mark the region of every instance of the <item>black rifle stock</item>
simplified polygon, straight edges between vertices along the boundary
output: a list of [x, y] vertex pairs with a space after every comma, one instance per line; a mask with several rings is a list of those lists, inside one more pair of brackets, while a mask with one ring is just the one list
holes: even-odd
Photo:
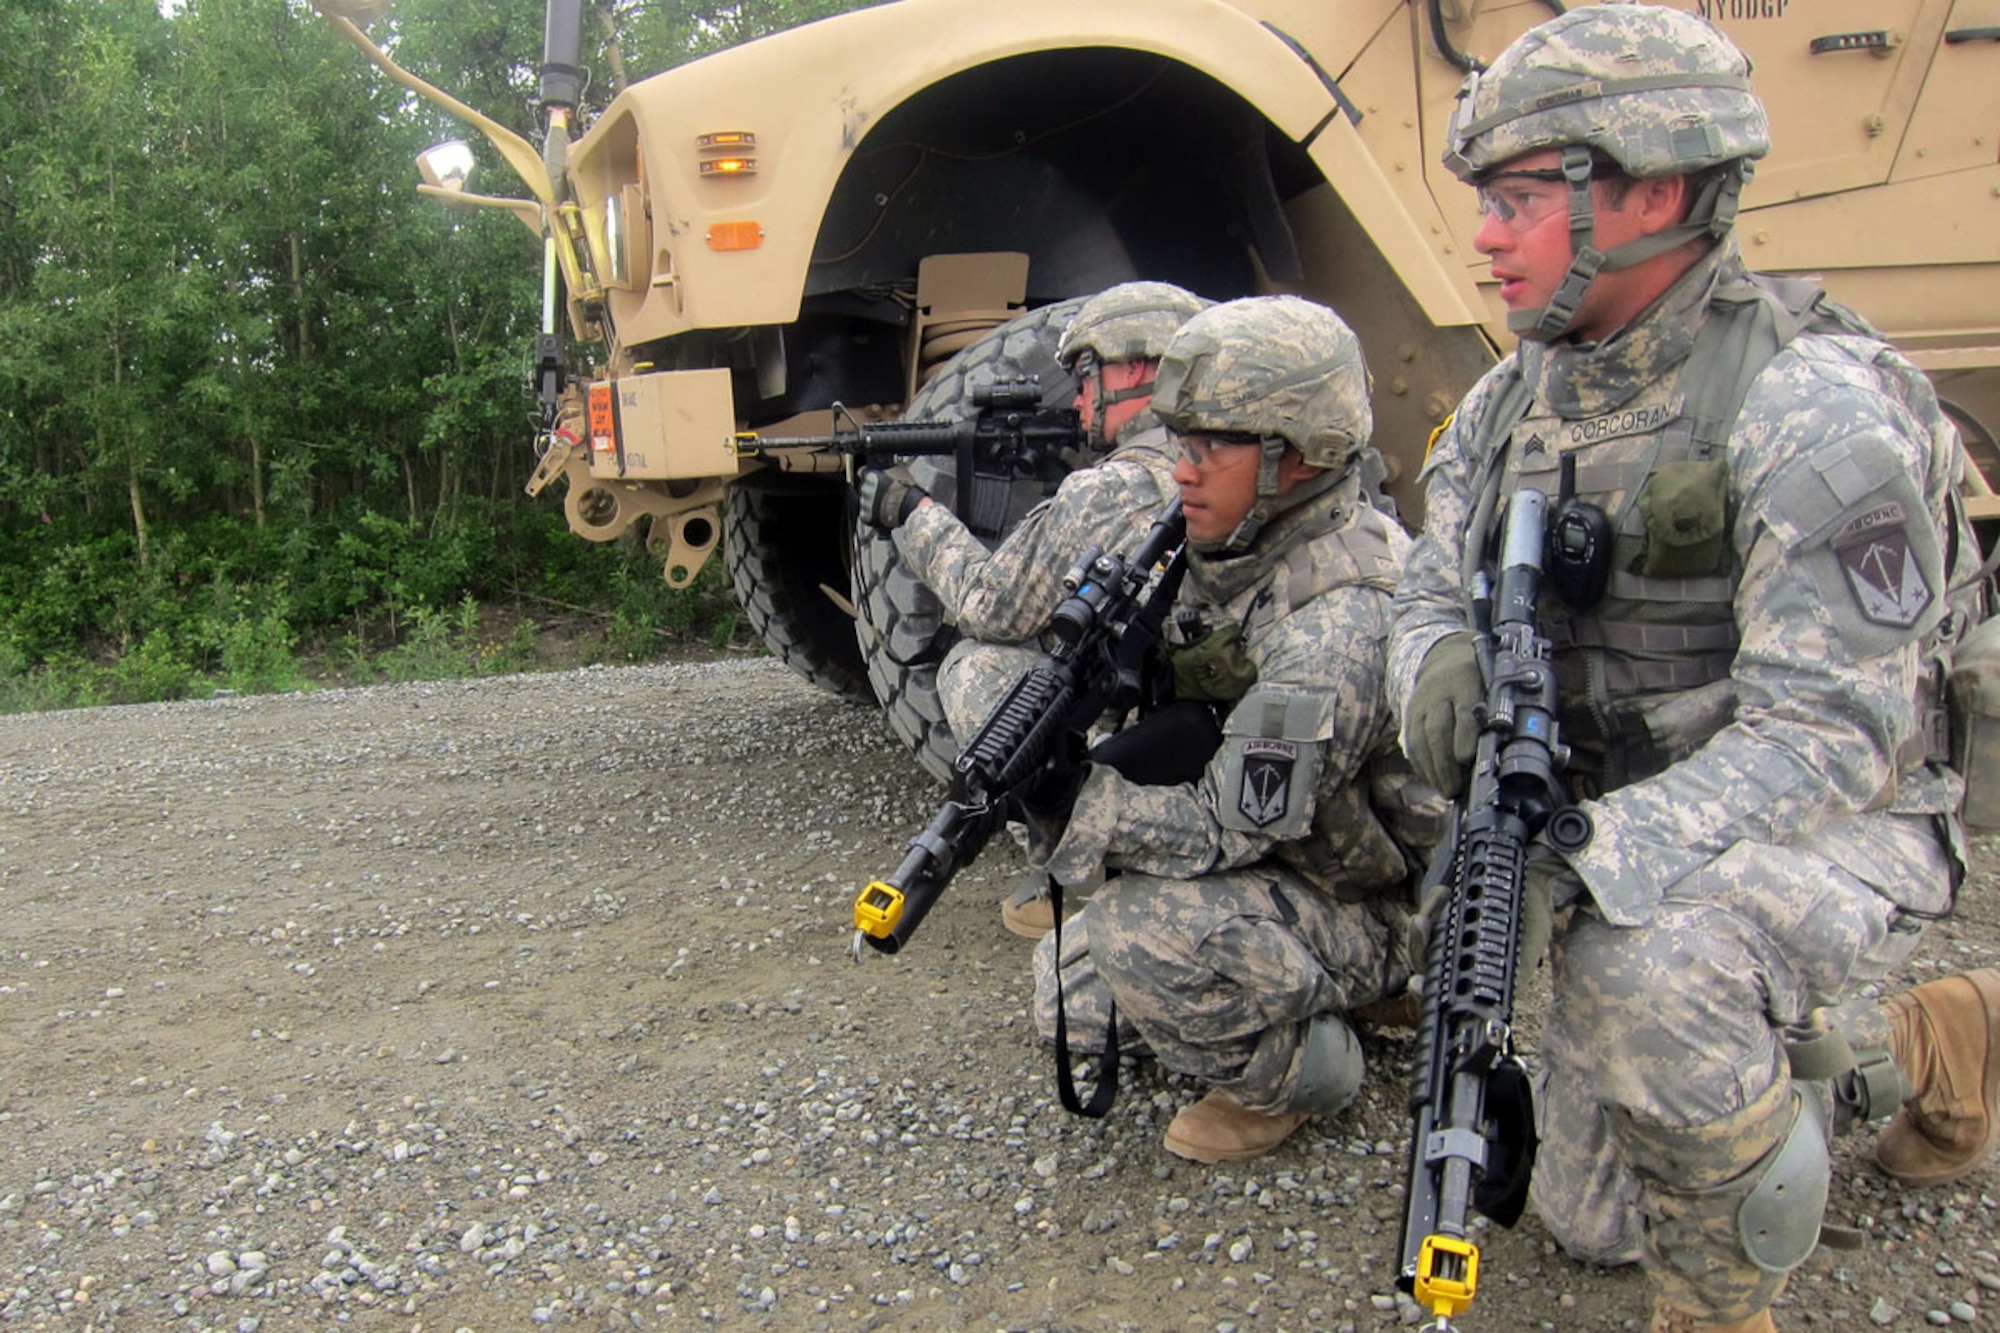
[[[1158, 642], [1185, 568], [1179, 555], [1186, 528], [1177, 499], [1159, 516], [1129, 558], [1091, 550], [1065, 580], [1068, 594], [1056, 610], [1047, 633], [1053, 644], [1010, 687], [955, 759], [949, 796], [930, 823], [909, 843], [906, 856], [894, 874], [866, 885], [855, 902], [856, 956], [863, 941], [880, 952], [895, 953], [904, 945], [957, 871], [971, 862], [1008, 816], [1009, 804], [1038, 778], [1059, 747], [1080, 742], [1100, 717], [1142, 703], [1145, 658]], [[1166, 569], [1156, 581], [1152, 574], [1164, 561]]]
[[836, 432], [825, 436], [769, 438], [749, 434], [736, 437], [737, 453], [749, 457], [794, 450], [844, 454], [872, 466], [885, 466], [903, 457], [948, 456], [955, 458], [960, 506], [974, 494], [974, 478], [1030, 478], [1056, 484], [1068, 473], [1085, 438], [1079, 414], [1072, 408], [1041, 408], [1039, 384], [1033, 377], [1017, 377], [976, 385], [970, 397], [976, 413], [962, 420], [859, 422], [835, 403]]
[[1411, 1109], [1413, 1129], [1398, 1281], [1446, 1330], [1477, 1292], [1478, 1249], [1468, 1236], [1469, 1213], [1475, 1210], [1508, 1227], [1520, 1217], [1536, 1147], [1526, 1068], [1514, 1050], [1512, 1026], [1526, 859], [1530, 841], [1541, 832], [1558, 852], [1580, 851], [1593, 835], [1589, 814], [1570, 804], [1560, 774], [1569, 757], [1555, 722], [1556, 682], [1537, 619], [1548, 503], [1542, 492], [1523, 488], [1510, 502], [1502, 543], [1497, 602], [1481, 573], [1475, 595], [1476, 647], [1486, 687], [1481, 731], [1467, 789], [1427, 875], [1426, 888], [1448, 883], [1446, 902], [1430, 926]]

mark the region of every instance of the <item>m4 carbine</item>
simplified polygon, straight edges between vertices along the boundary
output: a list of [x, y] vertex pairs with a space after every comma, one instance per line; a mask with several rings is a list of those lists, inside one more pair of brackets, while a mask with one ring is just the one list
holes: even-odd
[[1145, 704], [1146, 660], [1157, 644], [1182, 578], [1185, 524], [1176, 498], [1127, 558], [1091, 549], [1065, 577], [1066, 596], [1055, 611], [1045, 638], [1047, 650], [1013, 683], [955, 759], [949, 796], [930, 823], [909, 843], [905, 858], [894, 874], [865, 886], [854, 904], [856, 958], [864, 944], [890, 954], [904, 945], [957, 871], [971, 862], [1024, 796], [1055, 769], [1078, 762], [1085, 738], [1098, 719]]
[[955, 461], [958, 493], [954, 508], [973, 531], [996, 537], [1004, 524], [1009, 482], [1019, 479], [1038, 479], [1051, 489], [1078, 464], [1086, 437], [1075, 409], [1041, 407], [1039, 382], [1033, 377], [1013, 377], [975, 385], [970, 394], [976, 413], [962, 420], [861, 422], [840, 405], [834, 404], [835, 432], [827, 436], [767, 438], [752, 434], [737, 435], [735, 445], [738, 456], [763, 459], [792, 450], [840, 454], [867, 466], [885, 467], [900, 459], [924, 456], [951, 456]]
[[1590, 816], [1569, 802], [1560, 774], [1569, 757], [1555, 721], [1556, 685], [1548, 644], [1537, 624], [1548, 501], [1540, 491], [1523, 488], [1511, 500], [1503, 533], [1497, 603], [1483, 571], [1474, 587], [1476, 651], [1487, 690], [1469, 784], [1426, 879], [1426, 896], [1448, 884], [1444, 903], [1430, 920], [1415, 1076], [1410, 1102], [1413, 1130], [1398, 1282], [1447, 1330], [1477, 1292], [1478, 1248], [1467, 1235], [1471, 1210], [1510, 1227], [1524, 1208], [1536, 1142], [1526, 1069], [1514, 1049], [1512, 1026], [1528, 847], [1538, 832], [1559, 853], [1579, 852], [1593, 836]]

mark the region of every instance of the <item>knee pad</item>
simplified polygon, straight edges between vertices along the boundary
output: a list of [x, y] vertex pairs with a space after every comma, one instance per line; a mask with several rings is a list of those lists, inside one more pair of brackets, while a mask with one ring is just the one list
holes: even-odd
[[1830, 1188], [1831, 1165], [1821, 1098], [1802, 1088], [1794, 1093], [1794, 1116], [1790, 1129], [1753, 1170], [1756, 1180], [1739, 1207], [1737, 1218], [1742, 1247], [1752, 1262], [1767, 1273], [1783, 1275], [1803, 1263], [1817, 1245]]
[[1314, 1115], [1331, 1115], [1345, 1109], [1357, 1095], [1366, 1072], [1361, 1046], [1351, 1026], [1337, 1014], [1322, 1014], [1309, 1022], [1299, 1051], [1296, 1082], [1288, 1104], [1291, 1110]]
[[1767, 1303], [1782, 1286], [1783, 1276], [1810, 1255], [1817, 1243], [1832, 1179], [1821, 1090], [1780, 1078], [1746, 1104], [1718, 1120], [1684, 1128], [1637, 1122], [1626, 1111], [1609, 1110], [1614, 1141], [1646, 1187], [1640, 1203], [1650, 1219], [1646, 1242], [1655, 1279], [1674, 1303], [1686, 1309], [1704, 1308], [1718, 1282], [1729, 1287], [1751, 1308]]

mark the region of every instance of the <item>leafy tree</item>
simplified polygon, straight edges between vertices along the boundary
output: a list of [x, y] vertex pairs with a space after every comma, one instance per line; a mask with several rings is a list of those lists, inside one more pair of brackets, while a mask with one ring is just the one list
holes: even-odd
[[[247, 643], [290, 648], [313, 628], [393, 607], [458, 605], [462, 595], [497, 596], [539, 564], [569, 581], [594, 568], [605, 596], [627, 557], [562, 536], [559, 511], [518, 493], [532, 465], [531, 406], [521, 393], [540, 302], [540, 246], [511, 216], [447, 211], [409, 189], [415, 152], [464, 128], [374, 72], [300, 0], [8, 0], [0, 6], [0, 676], [92, 646], [134, 651], [130, 680], [167, 682], [246, 660]], [[399, 0], [370, 30], [411, 69], [534, 140], [543, 0]], [[600, 104], [623, 82], [747, 38], [856, 6], [839, 0], [595, 0], [586, 10], [586, 55]], [[504, 165], [487, 160], [485, 189], [511, 194]]]

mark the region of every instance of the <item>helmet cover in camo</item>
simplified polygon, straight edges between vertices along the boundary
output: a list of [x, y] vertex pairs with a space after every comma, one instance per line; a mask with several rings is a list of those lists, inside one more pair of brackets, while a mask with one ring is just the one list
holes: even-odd
[[1326, 307], [1296, 296], [1246, 298], [1217, 305], [1187, 321], [1162, 359], [1155, 386], [1154, 411], [1169, 428], [1181, 434], [1251, 434], [1292, 445], [1308, 464], [1335, 472], [1343, 472], [1368, 441], [1372, 427], [1368, 374], [1358, 338], [1341, 318]]
[[1641, 178], [1698, 172], [1725, 162], [1762, 157], [1770, 148], [1767, 116], [1750, 83], [1751, 62], [1720, 30], [1702, 17], [1662, 6], [1611, 0], [1574, 9], [1535, 27], [1511, 43], [1489, 67], [1468, 76], [1448, 126], [1445, 165], [1467, 182], [1503, 163], [1543, 148], [1583, 144], [1606, 155], [1628, 175]]
[[1152, 281], [1133, 281], [1113, 286], [1088, 299], [1074, 314], [1059, 340], [1056, 359], [1065, 369], [1074, 369], [1077, 358], [1087, 351], [1103, 364], [1136, 359], [1158, 360], [1182, 323], [1212, 303], [1170, 283]]

